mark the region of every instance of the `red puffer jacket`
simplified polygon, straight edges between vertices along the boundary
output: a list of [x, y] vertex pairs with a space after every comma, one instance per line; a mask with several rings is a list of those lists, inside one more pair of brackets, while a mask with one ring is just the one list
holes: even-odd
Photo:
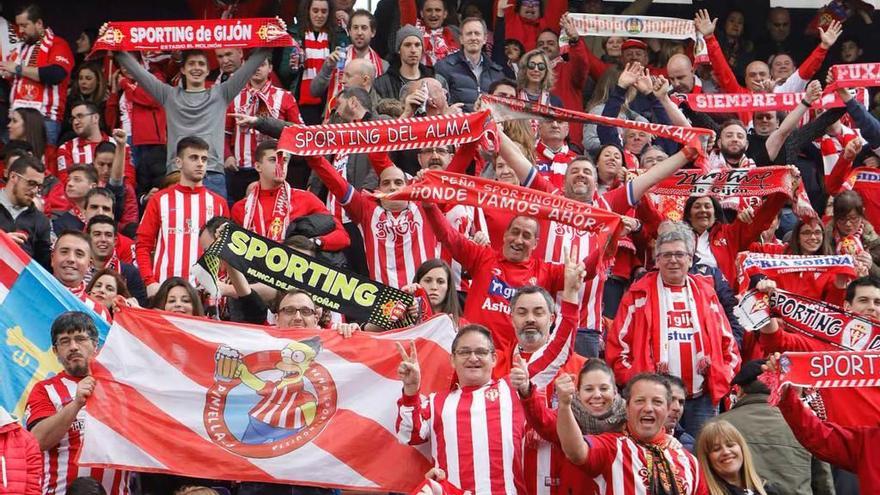
[[40, 495], [43, 472], [43, 459], [39, 444], [32, 434], [13, 421], [0, 427], [0, 495]]

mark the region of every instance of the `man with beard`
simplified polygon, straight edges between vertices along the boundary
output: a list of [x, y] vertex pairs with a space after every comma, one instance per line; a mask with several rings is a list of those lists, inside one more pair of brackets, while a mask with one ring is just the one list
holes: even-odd
[[409, 82], [417, 81], [425, 77], [430, 77], [434, 75], [434, 70], [421, 63], [424, 47], [421, 30], [411, 25], [404, 25], [397, 31], [395, 41], [396, 52], [397, 56], [384, 74], [377, 78], [375, 84], [375, 91], [383, 98], [399, 99], [402, 87]]
[[[348, 21], [348, 30], [352, 44], [345, 48], [339, 48], [330, 55], [311, 84], [310, 89], [312, 96], [317, 97], [327, 94], [327, 107], [325, 113], [325, 118], [331, 113], [336, 104], [335, 100], [340, 91], [346, 87], [346, 74], [355, 61], [365, 62], [373, 67], [370, 83], [388, 70], [389, 64], [379, 56], [377, 52], [369, 46], [376, 33], [376, 18], [367, 10], [359, 9], [354, 12]], [[355, 68], [358, 73], [366, 73], [365, 67], [361, 65]], [[369, 92], [372, 88], [359, 85]], [[341, 59], [343, 63], [342, 67], [338, 66]]]
[[63, 368], [61, 372], [36, 384], [28, 397], [24, 421], [43, 451], [44, 463], [47, 468], [43, 481], [44, 493], [66, 493], [70, 484], [79, 476], [88, 476], [102, 483], [107, 493], [113, 495], [129, 494], [127, 473], [108, 469], [79, 467], [76, 461], [83, 443], [84, 408], [95, 387], [95, 379], [90, 376], [89, 364], [96, 354], [98, 343], [98, 332], [90, 316], [82, 312], [70, 311], [61, 314], [54, 321], [51, 328], [52, 349]]
[[747, 130], [745, 124], [741, 121], [732, 119], [724, 122], [721, 126], [718, 133], [717, 147], [718, 149], [709, 154], [709, 170], [719, 170], [733, 168], [751, 168], [755, 167], [755, 161], [745, 155], [749, 145]]
[[42, 8], [35, 4], [29, 4], [18, 10], [15, 19], [19, 35], [23, 42], [21, 52], [17, 60], [0, 61], [0, 73], [5, 77], [13, 77], [10, 99], [12, 108], [35, 108], [44, 116], [47, 145], [57, 145], [65, 112], [65, 104], [74, 58], [68, 43], [44, 24]]
[[[584, 436], [575, 419], [571, 406], [576, 390], [574, 382], [569, 380], [556, 384], [559, 403], [557, 430], [560, 442], [567, 458], [604, 487], [608, 495], [625, 495], [629, 493], [676, 493], [682, 495], [706, 494], [708, 490], [696, 458], [682, 447], [670, 445], [671, 435], [665, 434], [664, 427], [672, 399], [670, 385], [664, 377], [656, 374], [644, 373], [635, 376], [630, 380], [622, 394], [626, 401], [626, 424], [624, 432], [613, 432]], [[631, 462], [631, 457], [645, 460], [639, 463]], [[654, 469], [641, 470], [645, 462]]]
[[43, 185], [45, 175], [42, 163], [33, 156], [22, 156], [10, 165], [7, 171], [9, 179], [0, 195], [0, 229], [6, 232], [28, 254], [45, 268], [50, 268], [51, 228], [49, 220], [34, 204], [34, 200]]
[[91, 256], [91, 264], [88, 276], [90, 280], [94, 272], [103, 269], [109, 269], [118, 272], [126, 280], [126, 286], [131, 294], [145, 308], [148, 304], [144, 283], [136, 266], [121, 260], [116, 253], [117, 235], [117, 226], [112, 217], [105, 215], [95, 215], [88, 221], [85, 231], [90, 238]]

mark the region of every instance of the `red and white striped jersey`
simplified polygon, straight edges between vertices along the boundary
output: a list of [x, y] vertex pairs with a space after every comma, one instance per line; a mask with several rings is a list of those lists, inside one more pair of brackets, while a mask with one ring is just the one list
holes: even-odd
[[198, 241], [199, 232], [206, 222], [215, 216], [228, 216], [227, 202], [221, 197], [203, 186], [193, 187], [183, 186], [178, 184], [161, 190], [150, 198], [137, 232], [135, 248], [137, 263], [145, 284], [160, 283], [169, 277], [178, 276], [186, 279], [190, 279], [190, 267], [198, 261], [201, 251]]
[[[229, 105], [228, 113], [238, 113], [258, 117], [267, 116], [289, 122], [302, 123], [298, 106], [295, 99], [291, 93], [268, 82], [260, 89], [254, 88], [248, 83]], [[230, 150], [239, 167], [249, 168], [253, 166], [254, 153], [259, 142], [267, 138], [254, 129], [235, 125], [234, 119], [228, 117], [226, 123], [227, 139], [231, 140]]]
[[[445, 211], [445, 215], [450, 225], [459, 232], [471, 239], [478, 231], [486, 231], [486, 220], [482, 209], [475, 207], [463, 205], [454, 205], [453, 207]], [[442, 244], [438, 243], [439, 254], [438, 257], [447, 263], [451, 269], [454, 283], [449, 284], [457, 290], [463, 292], [467, 292], [470, 286], [470, 279], [462, 279], [462, 268], [461, 263], [454, 259], [450, 251], [443, 248]]]
[[[82, 445], [83, 426], [85, 410], [81, 408], [73, 423], [57, 445], [43, 452], [44, 473], [42, 493], [46, 495], [62, 495], [66, 493], [68, 485], [77, 478], [83, 476], [91, 477], [101, 482], [108, 494], [115, 495], [125, 495], [129, 494], [127, 473], [109, 469], [80, 467], [75, 463]], [[29, 431], [40, 421], [55, 415], [75, 397], [78, 383], [83, 378], [71, 376], [64, 371], [36, 384], [29, 395], [24, 420]]]
[[355, 190], [350, 185], [347, 193], [340, 201], [349, 213], [353, 220], [357, 221], [364, 239], [367, 262], [371, 278], [392, 287], [399, 288], [411, 283], [419, 266], [424, 262], [438, 256], [438, 245], [433, 230], [427, 223], [424, 212], [418, 203], [408, 202], [406, 208], [399, 212], [393, 212], [381, 206], [378, 201]]
[[[589, 476], [593, 476], [598, 489], [598, 495], [639, 495], [649, 493], [648, 488], [646, 448], [638, 444], [623, 433], [611, 432], [598, 435], [590, 435], [585, 438], [591, 447], [585, 463], [580, 466]], [[696, 458], [682, 447], [676, 449], [668, 448], [662, 449], [663, 455], [674, 468], [678, 492], [682, 495], [709, 495]]]
[[[344, 224], [352, 222], [336, 195], [332, 194], [327, 194], [326, 203], [326, 207], [334, 217]], [[336, 172], [344, 179], [347, 177], [347, 170], [349, 153], [341, 153], [336, 155], [331, 163]]]
[[[66, 182], [70, 168], [77, 165], [90, 164], [94, 162], [96, 148], [100, 143], [111, 141], [110, 137], [102, 133], [101, 140], [96, 142], [90, 141], [77, 137], [65, 142], [58, 147], [57, 154], [57, 165], [56, 176], [62, 183]], [[126, 143], [125, 150], [124, 180], [134, 188], [136, 184], [136, 173], [133, 165], [131, 161], [131, 151], [130, 146]]]
[[704, 388], [704, 376], [698, 372], [699, 362], [705, 358], [702, 334], [692, 320], [692, 314], [690, 305], [695, 303], [688, 298], [689, 294], [685, 286], [672, 286], [664, 284], [663, 290], [665, 294], [660, 294], [661, 298], [665, 297], [672, 302], [672, 307], [667, 310], [665, 316], [660, 316], [666, 318], [666, 342], [661, 342], [661, 346], [668, 347], [668, 373], [681, 378], [685, 385], [686, 393], [689, 397], [702, 392]]
[[61, 37], [54, 34], [51, 29], [47, 28], [42, 39], [33, 44], [22, 44], [20, 57], [18, 61], [25, 67], [38, 68], [54, 65], [62, 67], [67, 73], [59, 84], [46, 84], [36, 81], [24, 76], [15, 76], [11, 87], [11, 108], [33, 108], [39, 111], [45, 118], [55, 121], [59, 121], [63, 119], [70, 76], [74, 63], [73, 54], [67, 42]]
[[71, 293], [83, 302], [86, 306], [108, 322], [112, 322], [112, 316], [106, 306], [90, 297], [86, 291], [87, 282], [91, 275], [87, 273], [87, 277], [82, 281], [78, 287], [74, 288], [67, 287]]
[[492, 381], [480, 387], [462, 387], [449, 392], [435, 393], [428, 396], [403, 396], [398, 402], [397, 435], [400, 442], [412, 445], [429, 443], [435, 465], [444, 470], [449, 482], [476, 495], [511, 495], [524, 493], [522, 447], [525, 419], [521, 403], [515, 391], [505, 379]]
[[567, 145], [563, 145], [558, 151], [554, 151], [549, 148], [540, 141], [536, 143], [537, 157], [535, 167], [540, 174], [556, 187], [561, 189], [564, 185], [565, 176], [568, 166], [577, 155], [571, 151]]
[[303, 381], [287, 384], [266, 381], [261, 390], [257, 391], [262, 399], [250, 410], [249, 415], [253, 418], [276, 428], [291, 429], [300, 429], [308, 425], [302, 407], [310, 403], [317, 404], [317, 399], [312, 393], [303, 390]]

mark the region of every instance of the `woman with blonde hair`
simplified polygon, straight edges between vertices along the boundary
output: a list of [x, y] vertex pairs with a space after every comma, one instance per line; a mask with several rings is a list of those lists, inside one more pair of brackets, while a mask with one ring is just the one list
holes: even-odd
[[517, 76], [517, 83], [518, 97], [523, 100], [562, 108], [563, 104], [559, 97], [550, 93], [555, 83], [555, 77], [549, 57], [540, 48], [528, 52], [520, 58]]
[[710, 495], [745, 495], [749, 494], [766, 495], [778, 495], [778, 491], [759, 477], [754, 465], [751, 453], [744, 437], [732, 424], [724, 420], [715, 420], [705, 424], [697, 439], [696, 456], [704, 474]]

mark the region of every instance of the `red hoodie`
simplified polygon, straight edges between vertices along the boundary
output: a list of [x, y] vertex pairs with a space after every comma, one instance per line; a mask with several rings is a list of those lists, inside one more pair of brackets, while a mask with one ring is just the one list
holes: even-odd
[[[163, 107], [137, 83], [125, 78], [120, 78], [120, 88], [131, 105], [130, 115], [132, 131], [131, 144], [136, 145], [164, 145], [167, 141], [165, 114]], [[117, 123], [120, 111], [119, 104], [120, 93], [111, 93], [106, 104], [106, 118], [107, 122]], [[165, 80], [163, 75], [157, 71], [152, 73], [161, 81]]]
[[510, 2], [505, 11], [505, 39], [515, 39], [521, 42], [527, 52], [536, 48], [537, 37], [543, 30], [548, 29], [558, 32], [561, 18], [566, 11], [567, 2], [556, 0], [544, 0], [544, 8], [541, 17], [536, 20], [531, 20], [521, 17], [516, 9], [516, 2]]
[[0, 410], [0, 423], [4, 423], [0, 428], [0, 484], [0, 495], [41, 495], [43, 470], [43, 457], [37, 440], [32, 434], [23, 428], [4, 410]]

